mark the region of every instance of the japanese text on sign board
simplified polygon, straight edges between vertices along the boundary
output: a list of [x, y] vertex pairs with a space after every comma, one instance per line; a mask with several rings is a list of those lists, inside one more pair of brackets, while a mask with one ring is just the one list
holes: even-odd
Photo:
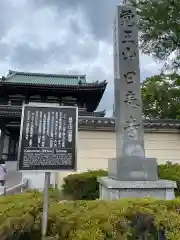
[[32, 168], [36, 169], [51, 168], [55, 169], [59, 167], [73, 169], [75, 164], [75, 150], [76, 130], [77, 112], [75, 108], [72, 109], [68, 108], [40, 108], [26, 107], [24, 111], [24, 119], [22, 133], [21, 153], [20, 158], [22, 168]]

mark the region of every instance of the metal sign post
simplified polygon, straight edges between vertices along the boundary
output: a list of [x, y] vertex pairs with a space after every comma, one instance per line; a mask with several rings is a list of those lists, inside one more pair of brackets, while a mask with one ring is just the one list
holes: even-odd
[[42, 221], [42, 238], [46, 236], [48, 217], [48, 190], [50, 183], [51, 172], [57, 172], [61, 170], [76, 170], [77, 164], [76, 165], [77, 151], [76, 146], [77, 142], [78, 120], [78, 108], [76, 107], [52, 105], [50, 104], [40, 104], [37, 103], [33, 104], [23, 104], [22, 113], [20, 135], [18, 154], [18, 170], [24, 172], [29, 171], [45, 173], [44, 190], [43, 212]]
[[45, 237], [47, 232], [48, 215], [48, 199], [49, 201], [48, 197], [49, 199], [48, 194], [48, 189], [50, 178], [50, 172], [46, 172], [45, 174], [44, 189], [44, 194], [43, 198], [44, 196], [43, 203], [43, 208], [42, 223], [42, 240], [44, 240]]

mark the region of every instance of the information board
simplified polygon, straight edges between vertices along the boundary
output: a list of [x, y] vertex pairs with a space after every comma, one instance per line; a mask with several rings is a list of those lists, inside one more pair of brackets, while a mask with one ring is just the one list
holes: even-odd
[[62, 107], [58, 106], [56, 107], [27, 105], [23, 105], [22, 112], [20, 135], [19, 147], [18, 152], [18, 168], [20, 171], [25, 170], [43, 170], [47, 172], [53, 170], [76, 170], [76, 144], [78, 120], [78, 112], [76, 107]]

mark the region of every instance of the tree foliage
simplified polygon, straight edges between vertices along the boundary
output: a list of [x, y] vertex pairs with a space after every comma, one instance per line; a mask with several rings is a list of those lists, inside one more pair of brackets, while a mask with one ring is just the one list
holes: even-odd
[[[180, 67], [180, 0], [130, 0], [130, 3], [135, 6], [136, 6], [139, 17], [140, 42], [140, 47], [143, 53], [150, 54], [154, 56], [159, 60], [164, 61], [170, 69], [176, 69]], [[172, 58], [172, 52], [174, 57]]]
[[162, 75], [156, 75], [146, 79], [142, 84], [141, 89], [142, 98], [143, 104], [143, 113], [145, 118], [147, 119], [151, 118], [154, 119], [180, 119], [180, 76], [176, 74], [166, 75], [160, 74]]

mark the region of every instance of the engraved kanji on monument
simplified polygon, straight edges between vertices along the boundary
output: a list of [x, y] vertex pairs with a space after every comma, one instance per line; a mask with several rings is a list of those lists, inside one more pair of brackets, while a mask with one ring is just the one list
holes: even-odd
[[109, 176], [119, 180], [157, 180], [157, 163], [155, 159], [149, 159], [145, 158], [144, 141], [144, 135], [142, 113], [142, 104], [140, 90], [140, 76], [139, 61], [138, 38], [138, 32], [136, 11], [134, 7], [122, 5], [117, 8], [117, 12], [114, 27], [114, 74], [115, 96], [116, 127], [116, 159], [109, 159]]
[[117, 9], [113, 32], [114, 42], [114, 77], [115, 113], [116, 147], [116, 159], [109, 159], [108, 166], [108, 177], [98, 177], [99, 187], [100, 199], [107, 200], [116, 200], [121, 198], [125, 198], [134, 197], [132, 198], [152, 197], [169, 200], [174, 198], [174, 188], [176, 188], [176, 182], [165, 180], [158, 180], [157, 169], [157, 163], [156, 159], [145, 157], [144, 142], [144, 135], [142, 115], [142, 104], [140, 92], [140, 77], [139, 62], [138, 39], [137, 17], [135, 8], [127, 5], [119, 5]]

